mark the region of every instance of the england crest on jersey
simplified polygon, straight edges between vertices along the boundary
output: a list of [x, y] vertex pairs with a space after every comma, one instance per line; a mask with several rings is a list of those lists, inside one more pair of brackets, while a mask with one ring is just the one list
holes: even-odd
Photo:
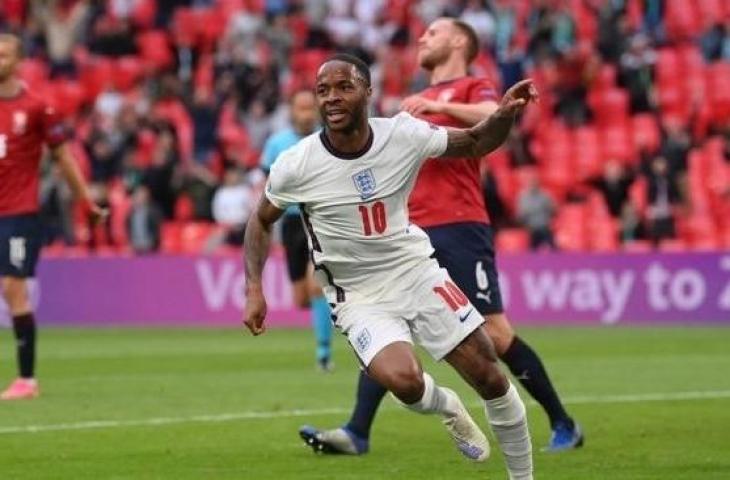
[[376, 187], [376, 182], [372, 170], [368, 168], [357, 173], [352, 177], [356, 188], [360, 195], [362, 200], [366, 200], [374, 195]]

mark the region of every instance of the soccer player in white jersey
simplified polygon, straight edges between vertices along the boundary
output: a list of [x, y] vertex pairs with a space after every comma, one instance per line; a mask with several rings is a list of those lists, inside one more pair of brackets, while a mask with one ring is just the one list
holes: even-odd
[[372, 92], [368, 67], [357, 58], [338, 54], [323, 64], [318, 71], [315, 92], [324, 126], [321, 132], [302, 139], [296, 146], [282, 153], [272, 168], [264, 195], [248, 226], [245, 241], [246, 299], [245, 324], [255, 336], [265, 332], [266, 305], [260, 280], [271, 240], [271, 227], [288, 205], [299, 204], [308, 233], [316, 274], [333, 309], [335, 324], [347, 337], [367, 373], [387, 389], [406, 407], [419, 413], [439, 413], [460, 452], [479, 462], [489, 457], [489, 443], [454, 392], [437, 384], [423, 371], [412, 346], [414, 340], [437, 360], [446, 359], [484, 400], [487, 417], [504, 455], [511, 480], [532, 479], [531, 445], [524, 405], [516, 390], [497, 366], [494, 348], [484, 328], [484, 320], [436, 261], [430, 258], [433, 250], [424, 232], [408, 222], [407, 200], [420, 167], [428, 157], [480, 157], [497, 148], [506, 139], [515, 115], [537, 96], [531, 80], [521, 81], [506, 92], [496, 112], [470, 129], [440, 128], [404, 113], [391, 118], [367, 118], [367, 104]]

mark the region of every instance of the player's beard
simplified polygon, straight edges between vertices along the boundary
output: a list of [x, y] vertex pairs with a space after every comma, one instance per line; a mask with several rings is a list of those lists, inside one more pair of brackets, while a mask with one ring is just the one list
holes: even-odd
[[427, 52], [423, 55], [419, 57], [419, 65], [425, 70], [430, 72], [437, 66], [444, 62], [448, 59], [449, 53], [448, 49], [445, 47], [438, 47], [440, 48], [433, 49]]

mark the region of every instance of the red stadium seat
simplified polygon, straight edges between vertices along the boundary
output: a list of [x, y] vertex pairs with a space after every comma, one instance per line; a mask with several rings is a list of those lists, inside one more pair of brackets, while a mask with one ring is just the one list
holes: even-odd
[[74, 117], [79, 111], [84, 103], [85, 93], [81, 85], [77, 82], [70, 80], [56, 80], [50, 86], [51, 93], [53, 98], [52, 102], [61, 114], [65, 117]]
[[719, 248], [721, 245], [721, 241], [718, 229], [713, 219], [708, 215], [692, 215], [686, 220], [685, 225], [687, 232], [687, 240], [694, 249], [710, 250]]
[[678, 55], [676, 50], [672, 48], [662, 48], [657, 53], [657, 60], [655, 66], [655, 72], [657, 80], [660, 86], [668, 83], [671, 84], [675, 84], [681, 76], [680, 65]]
[[638, 159], [634, 147], [634, 141], [630, 134], [628, 124], [618, 124], [614, 126], [602, 129], [598, 132], [601, 144], [601, 152], [604, 163], [613, 159], [619, 160], [625, 163], [632, 164]]
[[503, 229], [498, 232], [496, 236], [496, 247], [497, 251], [515, 253], [524, 252], [529, 250], [530, 240], [530, 235], [526, 230], [519, 228], [511, 228], [509, 229]]
[[587, 212], [586, 205], [579, 203], [572, 203], [561, 206], [553, 223], [556, 244], [561, 250], [572, 251], [581, 251], [586, 250], [588, 246], [587, 229]]
[[725, 227], [721, 233], [721, 235], [722, 247], [726, 249], [730, 249], [730, 227]]
[[634, 141], [634, 147], [638, 152], [643, 146], [650, 152], [656, 152], [659, 148], [661, 144], [661, 133], [655, 116], [649, 113], [639, 114], [632, 117], [631, 122], [631, 128]]
[[591, 86], [591, 91], [608, 91], [617, 87], [616, 82], [617, 75], [616, 70], [617, 70], [616, 66], [610, 63], [603, 63], [600, 68]]
[[702, 26], [695, 3], [684, 0], [665, 0], [665, 10], [664, 19], [668, 37], [673, 40], [682, 40], [689, 39], [700, 33]]
[[[701, 19], [722, 19], [725, 12], [723, 10], [723, 0], [695, 0], [699, 14]], [[726, 0], [724, 3], [727, 4]]]
[[707, 70], [707, 99], [711, 112], [711, 121], [716, 124], [720, 125], [726, 122], [730, 119], [730, 62], [726, 61], [721, 61], [708, 66]]
[[181, 232], [183, 223], [179, 222], [164, 222], [161, 227], [161, 243], [160, 248], [163, 253], [179, 253], [182, 251]]
[[93, 103], [98, 95], [103, 91], [115, 84], [115, 78], [114, 63], [109, 59], [105, 57], [92, 56], [88, 58], [87, 62], [80, 66], [79, 79], [84, 89], [87, 101]]
[[623, 243], [622, 250], [627, 253], [645, 253], [653, 251], [653, 246], [651, 242], [646, 240], [634, 240]]
[[215, 233], [218, 228], [215, 224], [203, 222], [194, 222], [190, 223], [186, 223], [182, 226], [180, 234], [181, 249], [181, 253], [196, 254], [204, 252], [207, 243], [211, 236]]
[[618, 250], [619, 246], [619, 224], [617, 220], [609, 217], [604, 217], [592, 221], [589, 228], [589, 246], [592, 251], [601, 252], [614, 252]]
[[125, 56], [118, 59], [113, 66], [113, 82], [116, 88], [122, 92], [126, 92], [134, 88], [143, 76], [144, 74], [144, 65], [140, 58], [133, 56]]
[[191, 47], [196, 44], [202, 26], [199, 22], [195, 9], [187, 7], [178, 7], [175, 11], [172, 23], [172, 28], [173, 36], [177, 45], [187, 47]]
[[667, 239], [660, 241], [658, 248], [662, 252], [684, 252], [688, 250], [688, 246], [686, 242], [680, 239]]
[[628, 94], [625, 90], [618, 88], [604, 90], [593, 93], [589, 96], [589, 102], [593, 110], [598, 126], [612, 126], [625, 123], [628, 117], [629, 111], [629, 98]]
[[602, 173], [603, 168], [603, 164], [599, 142], [599, 136], [597, 130], [591, 126], [585, 126], [577, 128], [573, 132], [573, 138], [572, 142], [573, 150], [572, 156], [574, 160], [574, 166], [577, 177], [580, 181], [585, 181]]
[[136, 38], [141, 57], [145, 63], [146, 68], [151, 71], [157, 71], [164, 70], [173, 64], [173, 54], [168, 41], [168, 36], [166, 32], [159, 30], [151, 30], [138, 34]]

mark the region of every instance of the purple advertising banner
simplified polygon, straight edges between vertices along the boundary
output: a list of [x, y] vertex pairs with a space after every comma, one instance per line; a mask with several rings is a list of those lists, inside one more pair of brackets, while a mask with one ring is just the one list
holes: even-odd
[[[730, 325], [730, 252], [725, 253], [588, 255], [584, 254], [540, 254], [508, 255], [499, 257], [502, 293], [511, 319], [517, 323], [590, 325], [624, 323], [710, 323]], [[238, 325], [244, 303], [242, 261], [237, 257], [203, 257], [152, 256], [69, 259], [46, 258], [40, 263], [38, 280], [33, 289], [34, 301], [38, 302], [39, 316], [46, 325]], [[285, 262], [278, 253], [268, 261], [264, 277], [264, 286], [269, 308], [269, 325], [274, 326], [305, 326], [309, 324], [308, 313], [294, 308]], [[477, 264], [474, 273], [485, 280]], [[489, 296], [489, 285], [482, 284], [485, 295]], [[4, 305], [0, 305], [0, 317], [5, 316]]]

